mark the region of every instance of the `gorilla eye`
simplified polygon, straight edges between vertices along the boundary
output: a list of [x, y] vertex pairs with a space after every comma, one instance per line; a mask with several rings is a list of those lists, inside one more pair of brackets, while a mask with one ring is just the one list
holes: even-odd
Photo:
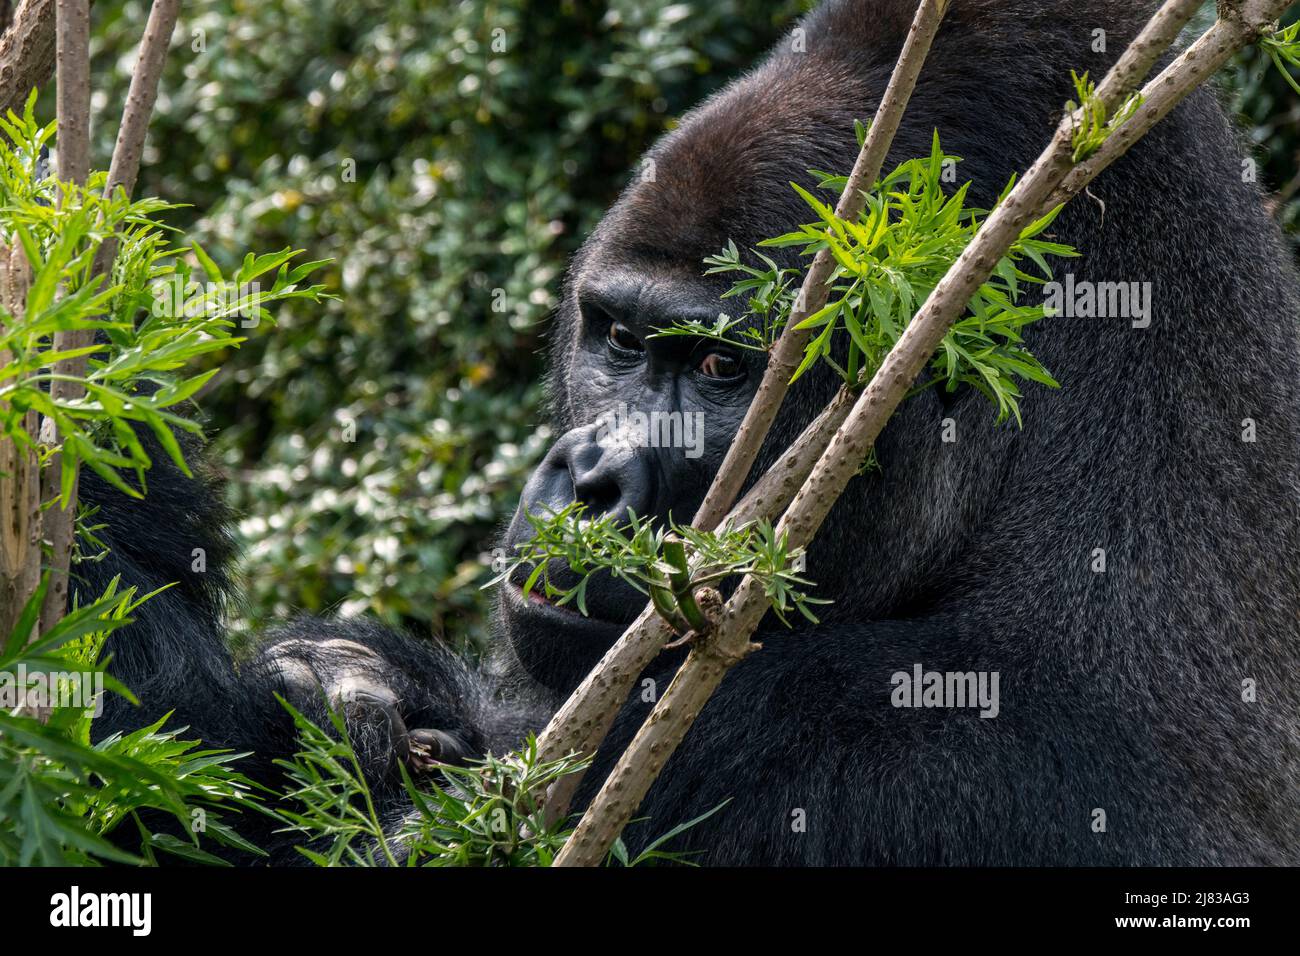
[[699, 371], [707, 377], [718, 379], [729, 379], [737, 377], [742, 372], [743, 368], [738, 358], [733, 355], [722, 352], [710, 352], [703, 358], [698, 367]]
[[611, 321], [608, 333], [608, 340], [612, 347], [622, 352], [644, 352], [645, 348], [643, 343], [624, 325], [617, 321]]

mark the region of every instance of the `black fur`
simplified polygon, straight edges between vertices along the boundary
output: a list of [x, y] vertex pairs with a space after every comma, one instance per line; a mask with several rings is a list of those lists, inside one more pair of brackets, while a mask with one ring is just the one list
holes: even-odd
[[[1023, 431], [994, 427], [988, 403], [970, 394], [945, 402], [929, 392], [905, 404], [877, 443], [883, 471], [855, 479], [808, 557], [808, 573], [835, 602], [818, 628], [763, 624], [761, 649], [730, 673], [642, 806], [656, 833], [732, 798], [727, 808], [680, 839], [706, 862], [784, 864], [1249, 864], [1299, 862], [1297, 718], [1300, 714], [1300, 438], [1296, 276], [1255, 186], [1242, 183], [1239, 143], [1212, 93], [1202, 89], [1105, 175], [1063, 213], [1052, 232], [1085, 253], [1057, 268], [1082, 280], [1152, 282], [1152, 325], [1138, 330], [1122, 320], [1053, 318], [1032, 329], [1028, 343], [1064, 387], [1026, 390]], [[659, 311], [716, 306], [720, 285], [700, 279], [700, 260], [733, 238], [743, 249], [808, 217], [785, 183], [811, 167], [847, 172], [855, 152], [851, 122], [872, 115], [911, 20], [911, 0], [837, 0], [805, 18], [806, 53], [782, 43], [767, 61], [694, 111], [654, 151], [656, 181], [630, 185], [575, 261], [554, 333], [551, 394], [560, 443], [530, 484], [524, 506], [574, 492], [614, 508], [634, 499], [686, 516], [714, 472], [760, 370], [731, 392], [695, 379], [689, 355], [652, 351], [646, 370], [610, 367], [588, 325], [610, 299], [639, 331]], [[183, 582], [112, 642], [116, 672], [145, 699], [145, 714], [115, 709], [105, 726], [133, 725], [168, 707], [209, 741], [274, 756], [288, 746], [286, 723], [269, 697], [280, 684], [270, 653], [236, 674], [224, 649], [218, 623], [227, 545], [212, 489], [156, 474], [147, 504], [122, 502], [87, 475], [85, 496], [103, 506], [115, 554], [91, 576], [120, 571], [128, 583]], [[1135, 33], [1151, 4], [1114, 0], [954, 0], [892, 151], [891, 162], [926, 154], [935, 127], [983, 206], [1044, 146], [1070, 90], [1069, 69], [1101, 71]], [[377, 651], [408, 726], [454, 731], [472, 748], [508, 747], [541, 722], [640, 605], [606, 583], [595, 600], [605, 620], [556, 626], [550, 613], [503, 598], [500, 625], [504, 678], [471, 671], [444, 650], [367, 626], [302, 621], [272, 640], [347, 638]], [[692, 462], [665, 453], [601, 472], [578, 431], [613, 400], [642, 405], [666, 399], [707, 412], [706, 455]], [[919, 663], [929, 670], [998, 671], [1000, 715], [981, 720], [973, 710], [899, 710], [890, 705], [891, 675]], [[815, 373], [791, 393], [759, 465], [770, 462], [821, 406], [834, 382]], [[600, 759], [618, 751], [649, 709], [634, 695]], [[208, 547], [208, 575], [198, 582], [188, 569], [191, 547]], [[663, 689], [679, 657], [667, 657], [649, 673]], [[1109, 55], [1090, 53], [1094, 27], [1107, 29]], [[940, 442], [943, 418], [955, 419], [959, 441]], [[1106, 549], [1107, 572], [1092, 573], [1093, 549]], [[1258, 701], [1242, 701], [1242, 680], [1258, 683]], [[389, 812], [401, 813], [401, 793], [388, 788]], [[1241, 440], [1245, 418], [1258, 428], [1254, 443]], [[1096, 808], [1106, 811], [1106, 832], [1092, 830]]]

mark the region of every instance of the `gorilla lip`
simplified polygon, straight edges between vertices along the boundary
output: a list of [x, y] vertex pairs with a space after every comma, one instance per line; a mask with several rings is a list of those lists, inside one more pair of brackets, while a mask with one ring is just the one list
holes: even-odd
[[582, 617], [577, 610], [567, 605], [560, 605], [546, 596], [540, 589], [535, 588], [525, 594], [521, 585], [512, 581], [507, 583], [519, 603], [558, 611], [570, 616]]
[[547, 598], [536, 590], [525, 596], [521, 586], [513, 582], [507, 582], [506, 591], [512, 604], [520, 611], [546, 617], [555, 620], [562, 620], [566, 627], [584, 626], [606, 630], [614, 628], [622, 629], [623, 625], [592, 615], [583, 615], [575, 608], [568, 605], [559, 605]]

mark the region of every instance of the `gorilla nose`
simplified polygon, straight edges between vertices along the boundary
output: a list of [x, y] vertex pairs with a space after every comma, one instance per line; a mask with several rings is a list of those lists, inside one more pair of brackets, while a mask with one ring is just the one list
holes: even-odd
[[534, 512], [545, 509], [557, 511], [575, 501], [585, 505], [588, 518], [609, 514], [624, 522], [632, 511], [642, 517], [654, 514], [658, 481], [652, 458], [642, 449], [605, 439], [599, 426], [590, 425], [573, 429], [560, 438], [548, 453], [530, 481], [524, 495], [527, 507]]

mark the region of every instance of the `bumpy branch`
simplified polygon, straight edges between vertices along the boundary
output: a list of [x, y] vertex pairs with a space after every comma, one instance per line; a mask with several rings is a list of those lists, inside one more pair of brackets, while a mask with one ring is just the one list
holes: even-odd
[[[600, 746], [636, 679], [672, 636], [672, 629], [650, 604], [601, 660], [554, 716], [539, 739], [539, 759], [550, 761], [574, 752], [592, 753]], [[842, 387], [839, 393], [721, 522], [723, 526], [738, 527], [751, 521], [772, 520], [784, 512], [852, 408], [854, 392]], [[547, 795], [547, 818], [552, 822], [565, 814], [584, 773], [578, 772], [562, 776]]]
[[132, 193], [140, 167], [147, 130], [157, 98], [165, 57], [180, 10], [180, 0], [154, 0], [141, 43], [139, 57], [134, 70], [109, 170], [106, 195], [121, 186], [128, 195]]
[[32, 88], [44, 83], [55, 67], [55, 0], [22, 0], [15, 11], [8, 28], [0, 39], [0, 115], [5, 115], [9, 110], [20, 111]]
[[[89, 66], [89, 5], [87, 0], [56, 0], [56, 68], [57, 174], [59, 180], [83, 186], [89, 173], [90, 148], [89, 143], [90, 99]], [[44, 631], [54, 626], [65, 611], [68, 588], [68, 578], [74, 534], [76, 484], [64, 508], [50, 507], [42, 517], [42, 534], [51, 547], [50, 566], [51, 580], [42, 609], [40, 626]], [[83, 356], [56, 361], [53, 372], [68, 379], [56, 379], [51, 385], [51, 398], [57, 401], [79, 398], [85, 390], [73, 379], [84, 374], [87, 359]], [[61, 452], [54, 453], [43, 474], [43, 495], [47, 501], [59, 496], [63, 465]], [[54, 334], [55, 351], [70, 351], [89, 344], [92, 334], [86, 331], [61, 331]], [[45, 420], [42, 439], [52, 445], [59, 441], [52, 419]]]
[[[789, 321], [772, 349], [762, 381], [715, 478], [692, 523], [699, 530], [713, 530], [738, 496], [787, 392], [792, 377], [802, 359], [812, 330], [796, 328], [825, 305], [835, 261], [829, 248], [818, 252], [804, 279]], [[949, 0], [926, 0], [919, 7], [894, 70], [835, 211], [841, 219], [855, 221], [865, 206], [867, 194], [879, 177], [886, 156], [894, 138]]]
[[[693, 522], [698, 529], [713, 530], [724, 517], [735, 525], [762, 517], [772, 518], [778, 515], [807, 474], [805, 464], [815, 460], [849, 406], [843, 395], [835, 409], [814, 422], [796, 445], [806, 457], [794, 459], [788, 454], [759, 482], [732, 516], [727, 513], [744, 482], [780, 406], [806, 346], [809, 333], [794, 327], [824, 306], [834, 259], [825, 249], [816, 256], [797, 297], [795, 309], [771, 353], [764, 377], [723, 463]], [[550, 761], [573, 751], [590, 753], [600, 745], [640, 673], [660, 651], [673, 632], [649, 605], [576, 689], [539, 737], [539, 758]], [[864, 208], [868, 191], [877, 179], [949, 0], [924, 0], [916, 13], [907, 38], [835, 212], [844, 218], [856, 219]], [[548, 813], [553, 817], [563, 813], [580, 776], [568, 775], [548, 798]]]
[[[1047, 148], [1004, 201], [1000, 203], [931, 294], [888, 355], [815, 466], [777, 528], [794, 548], [810, 541], [941, 340], [1008, 249], [1072, 169], [1072, 134], [1081, 116], [1077, 113], [1064, 117]], [[749, 639], [767, 608], [761, 586], [748, 576], [727, 604], [718, 630], [696, 646], [623, 755], [554, 863], [558, 866], [597, 865], [638, 807], [649, 788], [731, 666], [759, 647]], [[1127, 51], [1116, 65], [1122, 74], [1107, 77], [1097, 92], [1110, 114], [1163, 49], [1152, 47], [1161, 36], [1169, 44], [1186, 18], [1170, 31], [1169, 25], [1188, 10], [1184, 0], [1168, 0], [1140, 35], [1138, 52]], [[1250, 3], [1252, 17], [1240, 15], [1245, 4], [1228, 4], [1235, 15], [1221, 18], [1239, 23], [1237, 49], [1247, 44], [1286, 7], [1288, 0]], [[1206, 77], [1189, 69], [1172, 80], [1189, 90]]]
[[[1068, 201], [1080, 192], [1162, 119], [1195, 88], [1219, 70], [1239, 50], [1267, 30], [1286, 5], [1275, 3], [1244, 3], [1237, 5], [1225, 4], [1221, 16], [1207, 32], [1141, 89], [1142, 103], [1129, 119], [1089, 157], [1071, 170], [1062, 183], [1044, 205], [1043, 212]], [[1194, 9], [1200, 5], [1192, 0], [1187, 5]], [[1269, 16], [1268, 10], [1276, 10], [1280, 11]]]

